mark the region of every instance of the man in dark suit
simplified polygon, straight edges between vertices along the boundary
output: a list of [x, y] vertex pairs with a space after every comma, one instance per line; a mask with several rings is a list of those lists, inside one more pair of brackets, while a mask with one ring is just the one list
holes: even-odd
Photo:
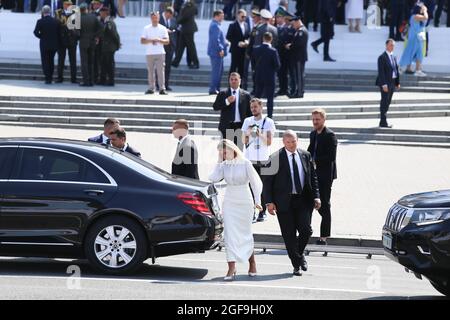
[[83, 81], [79, 86], [93, 86], [94, 78], [94, 67], [95, 49], [102, 31], [102, 27], [100, 22], [94, 14], [87, 13], [87, 3], [82, 3], [80, 6], [81, 17], [80, 22], [81, 26], [80, 33], [80, 43], [79, 41], [81, 64], [81, 68]]
[[295, 31], [291, 43], [287, 44], [287, 47], [290, 52], [290, 66], [294, 71], [294, 78], [295, 88], [293, 92], [292, 91], [288, 98], [303, 98], [305, 89], [305, 65], [308, 58], [307, 50], [308, 38], [308, 32], [306, 28], [303, 24], [299, 17], [294, 17], [292, 20], [292, 24]]
[[400, 28], [404, 19], [405, 10], [406, 6], [406, 1], [404, 0], [391, 0], [390, 3], [391, 16], [389, 37], [396, 40], [397, 41], [403, 41], [403, 39], [401, 35]]
[[[318, 183], [312, 159], [310, 153], [299, 148], [297, 134], [291, 130], [287, 130], [283, 135], [283, 148], [271, 155], [269, 165], [261, 172], [265, 176], [264, 180], [263, 197], [265, 201], [268, 212], [273, 215], [277, 215], [281, 231], [288, 253], [290, 259], [294, 269], [293, 274], [297, 276], [301, 276], [301, 270], [307, 271], [308, 267], [304, 254], [304, 250], [312, 234], [311, 219], [313, 209], [320, 209], [321, 204]], [[298, 239], [297, 232], [299, 233]]]
[[323, 61], [334, 62], [337, 60], [332, 59], [329, 54], [329, 47], [331, 39], [334, 37], [334, 28], [336, 16], [338, 1], [336, 0], [320, 0], [320, 6], [321, 28], [321, 38], [311, 43], [311, 45], [316, 52], [319, 53], [318, 48], [320, 44], [324, 43], [324, 56]]
[[63, 2], [63, 8], [56, 10], [55, 16], [61, 24], [60, 33], [61, 44], [58, 53], [58, 77], [56, 82], [61, 83], [63, 82], [63, 74], [65, 62], [66, 52], [68, 52], [68, 54], [70, 65], [71, 83], [77, 83], [76, 76], [77, 71], [76, 60], [76, 54], [77, 46], [79, 35], [80, 30], [70, 29], [67, 24], [70, 18], [74, 13], [74, 11], [68, 9], [73, 5], [71, 0], [67, 0]]
[[386, 42], [386, 51], [378, 57], [378, 75], [376, 80], [376, 84], [380, 89], [381, 93], [380, 110], [380, 120], [379, 127], [387, 127], [391, 128], [392, 126], [387, 124], [387, 115], [394, 91], [400, 89], [400, 75], [397, 60], [393, 53], [395, 45], [395, 41], [392, 39], [388, 39]]
[[241, 80], [240, 75], [234, 72], [230, 74], [229, 80], [230, 88], [221, 92], [217, 95], [212, 108], [217, 111], [221, 111], [219, 126], [219, 130], [224, 138], [234, 141], [236, 145], [243, 149], [241, 138], [242, 137], [241, 130], [243, 122], [246, 118], [252, 116], [250, 105], [251, 96], [248, 92], [240, 88]]
[[253, 53], [256, 65], [255, 70], [256, 86], [255, 97], [260, 98], [264, 95], [267, 99], [267, 112], [269, 118], [273, 118], [273, 103], [275, 92], [275, 81], [276, 75], [280, 67], [280, 59], [277, 50], [271, 46], [272, 38], [272, 34], [268, 32], [263, 37], [264, 41], [262, 45], [254, 49]]
[[100, 15], [103, 29], [102, 36], [101, 57], [100, 80], [100, 84], [108, 86], [114, 86], [115, 72], [115, 57], [114, 59], [115, 52], [119, 50], [121, 46], [120, 38], [114, 19], [111, 18], [110, 14], [110, 10], [107, 6], [100, 9]]
[[178, 119], [180, 120], [175, 121], [172, 128], [172, 132], [174, 136], [178, 141], [176, 152], [172, 164], [172, 174], [186, 177], [199, 180], [198, 167], [198, 153], [196, 145], [194, 141], [190, 138], [189, 133], [189, 125], [187, 121], [183, 119]]
[[127, 141], [125, 129], [121, 128], [118, 128], [110, 134], [110, 141], [112, 146], [121, 150], [122, 151], [129, 153], [135, 156], [140, 158], [141, 157], [141, 153], [137, 150], [129, 145]]
[[331, 231], [331, 212], [330, 205], [331, 192], [333, 180], [337, 178], [336, 159], [336, 154], [338, 141], [334, 132], [325, 126], [326, 116], [325, 110], [321, 109], [315, 109], [312, 113], [312, 118], [314, 129], [310, 134], [310, 143], [307, 151], [310, 152], [315, 166], [320, 193], [321, 205], [319, 212], [322, 218], [321, 224], [320, 239], [315, 243], [319, 245], [327, 245], [327, 238], [330, 237]]
[[59, 21], [51, 16], [51, 8], [48, 6], [44, 6], [42, 9], [42, 18], [37, 21], [34, 31], [35, 36], [40, 39], [40, 48], [42, 67], [45, 78], [45, 84], [51, 84], [53, 76], [54, 68], [54, 60], [56, 53], [60, 46], [60, 29], [61, 27]]
[[190, 69], [199, 69], [199, 62], [198, 58], [194, 38], [194, 34], [199, 30], [195, 21], [195, 17], [198, 11], [195, 2], [192, 0], [187, 0], [181, 9], [180, 13], [177, 18], [177, 22], [181, 29], [179, 34], [179, 38], [177, 44], [177, 49], [175, 58], [171, 65], [174, 67], [178, 67], [184, 52], [185, 47], [187, 49], [188, 63]]
[[169, 36], [170, 41], [168, 45], [164, 45], [165, 53], [165, 87], [167, 91], [173, 91], [169, 86], [169, 82], [172, 62], [173, 58], [176, 48], [176, 41], [177, 30], [176, 32], [177, 24], [176, 20], [174, 17], [174, 9], [171, 7], [167, 7], [161, 15], [160, 20], [160, 24], [164, 25], [167, 29]]
[[226, 35], [226, 39], [231, 43], [230, 47], [231, 59], [230, 73], [235, 72], [239, 73], [240, 75], [244, 75], [245, 56], [246, 48], [246, 43], [250, 36], [250, 29], [248, 24], [246, 21], [247, 14], [245, 10], [241, 9], [238, 12], [236, 20], [234, 23], [230, 24]]
[[113, 118], [109, 118], [105, 120], [104, 125], [104, 131], [100, 135], [93, 137], [89, 138], [88, 141], [91, 142], [103, 144], [110, 144], [110, 137], [113, 132], [120, 128], [120, 121], [117, 119]]

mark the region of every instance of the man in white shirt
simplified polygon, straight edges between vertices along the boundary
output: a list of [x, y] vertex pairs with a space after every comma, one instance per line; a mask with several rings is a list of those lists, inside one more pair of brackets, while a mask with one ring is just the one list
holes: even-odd
[[120, 128], [120, 122], [118, 119], [112, 118], [107, 118], [104, 122], [104, 132], [99, 135], [88, 139], [89, 142], [92, 142], [109, 145], [110, 143], [110, 137], [116, 130]]
[[151, 24], [145, 26], [140, 40], [141, 44], [146, 45], [146, 53], [148, 73], [149, 88], [146, 92], [146, 94], [153, 94], [155, 89], [155, 69], [158, 79], [158, 84], [160, 91], [160, 95], [166, 95], [164, 74], [165, 62], [165, 51], [164, 46], [169, 44], [170, 41], [167, 28], [159, 23], [160, 16], [158, 11], [150, 13], [151, 20]]
[[[265, 166], [269, 159], [270, 155], [269, 147], [271, 146], [274, 133], [276, 129], [275, 126], [274, 121], [270, 118], [263, 116], [263, 101], [257, 98], [253, 98], [250, 102], [250, 108], [253, 115], [245, 119], [242, 127], [243, 137], [243, 141], [245, 148], [245, 155], [247, 159], [251, 161], [255, 169], [261, 178], [262, 180], [261, 172], [261, 168]], [[258, 216], [257, 221], [265, 221], [265, 212], [261, 211]]]
[[129, 153], [135, 156], [140, 158], [141, 157], [141, 153], [137, 150], [135, 148], [131, 147], [127, 141], [126, 133], [125, 129], [121, 128], [119, 128], [113, 132], [110, 136], [111, 144], [113, 147], [117, 148], [122, 151], [125, 152]]

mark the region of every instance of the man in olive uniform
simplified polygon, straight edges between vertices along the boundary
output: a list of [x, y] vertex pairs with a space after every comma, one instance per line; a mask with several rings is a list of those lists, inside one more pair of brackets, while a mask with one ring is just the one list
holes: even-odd
[[108, 86], [114, 86], [114, 82], [115, 64], [114, 55], [116, 51], [120, 49], [120, 37], [117, 31], [116, 25], [114, 21], [110, 15], [110, 9], [106, 7], [102, 7], [100, 11], [100, 16], [103, 29], [102, 35], [101, 37], [102, 41], [101, 54], [101, 65], [100, 84]]
[[286, 17], [290, 14], [280, 7], [275, 13], [278, 33], [278, 42], [276, 48], [278, 52], [280, 59], [281, 65], [278, 74], [279, 89], [275, 95], [288, 95], [288, 81], [289, 59], [289, 53], [285, 46], [289, 41], [289, 38], [292, 33], [289, 23], [286, 23]]
[[72, 2], [71, 0], [63, 1], [63, 8], [55, 11], [55, 16], [61, 24], [61, 38], [60, 47], [58, 51], [58, 77], [56, 81], [58, 83], [63, 83], [63, 76], [65, 61], [66, 54], [67, 50], [70, 64], [71, 83], [77, 83], [76, 75], [77, 71], [76, 60], [76, 56], [77, 44], [80, 30], [72, 30], [68, 28], [67, 23], [70, 16], [75, 13], [71, 10]]
[[94, 67], [95, 47], [99, 40], [102, 31], [102, 27], [100, 22], [95, 15], [88, 13], [88, 7], [86, 3], [82, 3], [80, 6], [81, 18], [80, 43], [79, 44], [80, 48], [81, 66], [83, 81], [79, 86], [93, 86], [94, 78]]
[[248, 71], [250, 64], [252, 69], [251, 73], [253, 82], [253, 90], [251, 94], [253, 94], [255, 90], [255, 81], [254, 77], [255, 69], [254, 71], [255, 66], [255, 62], [252, 57], [252, 53], [253, 49], [258, 26], [262, 23], [261, 17], [259, 9], [253, 9], [251, 13], [253, 14], [251, 19], [253, 23], [248, 41], [246, 45], [246, 49], [244, 65], [244, 75], [242, 75], [242, 85], [243, 89], [248, 90]]
[[[100, 37], [98, 42], [95, 47], [94, 62], [94, 83], [96, 84], [100, 84], [100, 79], [99, 79], [101, 71], [102, 61], [101, 62], [102, 50], [102, 38]], [[103, 0], [92, 0], [90, 6], [90, 12], [97, 17], [97, 18], [100, 22], [100, 10], [104, 7], [103, 4]]]
[[301, 21], [300, 17], [294, 17], [291, 21], [293, 27], [295, 31], [291, 43], [287, 44], [286, 47], [290, 52], [290, 68], [294, 70], [294, 76], [295, 88], [288, 98], [303, 98], [305, 89], [305, 65], [308, 58], [307, 53], [308, 36], [308, 32], [306, 28]]

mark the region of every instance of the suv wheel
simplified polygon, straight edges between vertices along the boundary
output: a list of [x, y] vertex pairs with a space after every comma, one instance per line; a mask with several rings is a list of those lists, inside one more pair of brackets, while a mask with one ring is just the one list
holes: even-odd
[[115, 275], [129, 273], [135, 271], [143, 262], [147, 256], [147, 240], [144, 232], [139, 224], [129, 218], [120, 216], [114, 216], [102, 219], [94, 224], [90, 229], [87, 234], [84, 246], [86, 255], [90, 263], [99, 271], [109, 274]]

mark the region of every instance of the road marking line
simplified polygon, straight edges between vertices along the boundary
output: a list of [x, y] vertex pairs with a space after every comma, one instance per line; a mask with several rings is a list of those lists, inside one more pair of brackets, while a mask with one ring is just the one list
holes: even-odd
[[[214, 260], [194, 259], [180, 258], [182, 259], [174, 258], [159, 258], [158, 261], [170, 260], [175, 261], [192, 261], [205, 262], [209, 262], [226, 263], [226, 261], [224, 260]], [[334, 266], [314, 265], [309, 264], [308, 263], [309, 267], [320, 268], [341, 269], [357, 270], [360, 269], [356, 267], [340, 266]], [[292, 266], [288, 263], [283, 264], [283, 263], [260, 262], [258, 260], [257, 264], [266, 265]]]
[[218, 286], [250, 287], [251, 288], [279, 289], [302, 290], [320, 291], [337, 292], [361, 293], [376, 294], [386, 294], [385, 292], [377, 291], [360, 290], [332, 288], [297, 287], [295, 286], [278, 286], [262, 285], [243, 283], [241, 283], [208, 282], [212, 280], [188, 281], [158, 280], [154, 279], [140, 279], [118, 278], [94, 278], [87, 277], [83, 278], [76, 277], [54, 276], [20, 276], [0, 275], [0, 278], [18, 278], [22, 279], [26, 278], [35, 279], [59, 280], [78, 279], [81, 281], [105, 281], [128, 282], [148, 283], [163, 284], [197, 285]]

